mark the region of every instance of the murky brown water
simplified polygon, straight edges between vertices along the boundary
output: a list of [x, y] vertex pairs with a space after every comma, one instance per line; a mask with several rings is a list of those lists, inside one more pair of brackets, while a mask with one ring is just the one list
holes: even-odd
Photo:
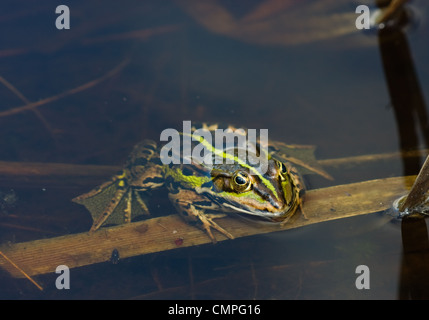
[[[181, 128], [183, 120], [231, 123], [248, 128], [269, 128], [269, 138], [295, 144], [316, 144], [318, 159], [396, 152], [403, 148], [427, 148], [428, 135], [420, 111], [408, 112], [412, 101], [426, 110], [429, 88], [429, 52], [426, 14], [429, 6], [423, 1], [414, 1], [412, 5], [419, 14], [419, 24], [406, 31], [403, 38], [419, 87], [414, 84], [408, 88], [394, 80], [411, 74], [392, 75], [384, 71], [394, 69], [396, 56], [402, 45], [382, 56], [376, 33], [358, 31], [355, 27], [355, 3], [351, 1], [307, 1], [296, 4], [287, 1], [274, 9], [274, 1], [250, 1], [218, 1], [210, 8], [198, 6], [192, 1], [128, 1], [88, 1], [70, 6], [70, 30], [57, 30], [55, 26], [57, 1], [45, 1], [41, 4], [22, 1], [2, 1], [0, 13], [0, 40], [0, 75], [4, 80], [0, 87], [0, 161], [113, 165], [122, 165], [133, 145], [143, 138], [159, 139], [160, 132], [167, 128]], [[45, 289], [41, 293], [29, 280], [12, 278], [0, 269], [0, 299], [68, 299], [129, 298], [152, 299], [389, 299], [427, 297], [428, 293], [420, 292], [410, 274], [423, 268], [427, 261], [425, 245], [412, 257], [403, 254], [414, 244], [403, 249], [402, 242], [409, 227], [391, 221], [382, 212], [283, 232], [120, 260], [117, 264], [106, 263], [72, 269], [71, 290], [56, 290], [55, 285], [56, 273], [34, 277]], [[73, 197], [89, 190], [102, 180], [84, 186], [65, 183], [50, 183], [9, 179], [0, 183], [0, 242], [6, 244], [87, 231], [92, 224], [87, 210], [69, 202]], [[333, 183], [314, 176], [307, 177], [311, 188], [417, 173], [422, 159], [403, 161], [399, 158], [391, 161], [335, 170]], [[367, 265], [371, 273], [369, 290], [358, 290], [355, 285], [357, 265]], [[173, 209], [160, 194], [155, 194], [160, 213]], [[418, 244], [426, 243], [425, 223], [421, 220]], [[40, 105], [23, 110], [18, 108], [41, 100]], [[397, 112], [393, 100], [405, 106], [405, 111]], [[382, 65], [390, 55], [393, 65]], [[341, 19], [336, 19], [333, 13], [340, 13]]]

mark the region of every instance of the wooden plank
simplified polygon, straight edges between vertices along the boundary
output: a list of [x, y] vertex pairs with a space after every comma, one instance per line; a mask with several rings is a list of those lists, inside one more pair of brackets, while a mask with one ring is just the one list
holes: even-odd
[[[52, 238], [1, 246], [0, 250], [29, 275], [45, 274], [55, 272], [57, 265], [66, 265], [71, 268], [109, 261], [113, 250], [117, 249], [121, 258], [210, 243], [208, 236], [202, 231], [185, 223], [176, 213], [168, 216], [155, 218], [144, 221], [108, 228], [102, 229], [92, 234], [86, 233], [74, 234]], [[257, 223], [232, 216], [217, 220], [219, 224], [233, 234], [236, 238], [300, 227], [326, 221], [377, 212], [390, 208], [393, 201], [407, 192], [405, 186], [411, 184], [416, 177], [399, 177], [374, 180], [307, 191], [304, 209], [308, 219], [306, 221], [301, 215], [297, 215], [289, 223], [282, 227], [277, 224]], [[22, 277], [21, 273], [4, 259], [0, 257], [0, 266], [9, 272], [13, 277]], [[214, 231], [218, 241], [227, 240], [222, 234]]]

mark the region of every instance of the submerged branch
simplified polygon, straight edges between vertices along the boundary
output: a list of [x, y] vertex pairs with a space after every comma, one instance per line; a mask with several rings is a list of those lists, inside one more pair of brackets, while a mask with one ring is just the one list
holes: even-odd
[[0, 117], [4, 117], [20, 113], [29, 110], [34, 110], [38, 107], [46, 104], [85, 90], [88, 89], [113, 76], [123, 69], [129, 62], [127, 58], [117, 66], [108, 72], [104, 75], [98, 78], [84, 84], [54, 96], [43, 99], [36, 102], [28, 103], [22, 106], [13, 108], [12, 109], [0, 112]]

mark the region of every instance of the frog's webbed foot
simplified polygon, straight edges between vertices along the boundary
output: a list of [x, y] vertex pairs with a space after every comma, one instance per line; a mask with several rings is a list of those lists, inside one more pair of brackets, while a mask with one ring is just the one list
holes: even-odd
[[102, 226], [106, 224], [120, 224], [132, 222], [131, 221], [133, 217], [143, 214], [149, 214], [148, 208], [140, 196], [137, 190], [131, 187], [127, 183], [126, 173], [123, 172], [113, 177], [110, 181], [104, 183], [98, 187], [87, 193], [77, 197], [71, 201], [84, 205], [90, 212], [93, 219], [93, 224], [89, 232], [93, 232], [97, 230]]
[[99, 229], [106, 221], [110, 217], [117, 207], [119, 203], [127, 192], [128, 191], [128, 194], [126, 200], [126, 207], [124, 210], [124, 218], [125, 222], [130, 222], [131, 214], [131, 192], [126, 189], [118, 189], [115, 193], [113, 197], [110, 202], [99, 217], [95, 219], [91, 228], [89, 232], [93, 232]]

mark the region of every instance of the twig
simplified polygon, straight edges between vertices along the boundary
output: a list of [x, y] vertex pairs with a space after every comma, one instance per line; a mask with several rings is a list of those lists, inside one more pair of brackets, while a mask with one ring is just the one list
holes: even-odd
[[7, 88], [12, 92], [20, 99], [25, 103], [30, 103], [30, 102], [19, 90], [3, 77], [1, 75], [0, 78], [0, 82]]
[[11, 56], [14, 56], [28, 53], [29, 50], [26, 48], [17, 48], [15, 49], [8, 49], [0, 50], [0, 58]]
[[[21, 100], [26, 104], [30, 104], [32, 102], [26, 98], [19, 90], [3, 77], [1, 75], [0, 77], [0, 82], [19, 98]], [[32, 109], [32, 110], [52, 136], [53, 137], [55, 136], [53, 135], [54, 131], [47, 120], [46, 119], [40, 112], [37, 108]]]
[[43, 291], [43, 288], [34, 280], [24, 271], [11, 260], [1, 251], [0, 250], [0, 255], [7, 261], [15, 268], [21, 273], [37, 287], [39, 290]]
[[155, 35], [175, 31], [181, 26], [177, 25], [166, 25], [168, 26], [163, 26], [156, 28], [129, 31], [117, 34], [110, 34], [106, 36], [103, 36], [95, 38], [84, 39], [82, 42], [84, 44], [90, 44], [106, 42], [117, 41], [121, 40], [134, 39], [145, 40]]
[[371, 162], [383, 161], [395, 159], [407, 158], [422, 157], [429, 153], [429, 149], [422, 149], [418, 150], [415, 150], [399, 152], [376, 154], [362, 155], [331, 159], [325, 159], [317, 161], [319, 165], [326, 167], [349, 166]]
[[130, 62], [127, 58], [117, 66], [104, 75], [96, 79], [77, 87], [64, 92], [57, 95], [40, 100], [36, 102], [29, 103], [25, 105], [1, 112], [0, 113], [0, 117], [4, 117], [23, 112], [23, 111], [32, 110], [40, 106], [60, 99], [65, 97], [85, 90], [96, 85], [105, 80], [115, 75], [121, 70]]

